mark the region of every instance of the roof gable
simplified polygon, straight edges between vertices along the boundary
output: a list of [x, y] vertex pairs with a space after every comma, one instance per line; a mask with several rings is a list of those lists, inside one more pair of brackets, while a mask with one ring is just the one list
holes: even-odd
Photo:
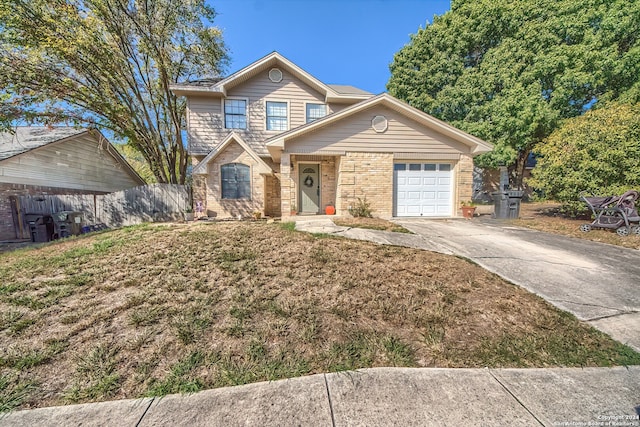
[[190, 82], [171, 85], [171, 90], [178, 95], [208, 94], [212, 95], [227, 96], [227, 91], [272, 68], [281, 67], [324, 96], [326, 102], [334, 102], [338, 103], [355, 102], [369, 98], [372, 94], [352, 86], [338, 85], [329, 85], [325, 84], [277, 52], [273, 52], [244, 68], [219, 81], [206, 84], [199, 82]]
[[266, 146], [274, 160], [278, 161], [281, 152], [285, 147], [285, 143], [306, 134], [323, 128], [327, 126], [334, 126], [341, 120], [377, 105], [381, 105], [391, 109], [411, 119], [468, 147], [473, 155], [491, 151], [493, 145], [454, 127], [400, 101], [387, 93], [383, 93], [320, 119], [276, 136], [266, 141]]
[[96, 145], [99, 145], [107, 151], [116, 162], [122, 166], [128, 175], [141, 186], [147, 184], [111, 143], [98, 131], [94, 129], [67, 127], [53, 127], [23, 126], [15, 128], [15, 134], [7, 132], [0, 133], [0, 162], [48, 146], [55, 144], [62, 144], [66, 141], [74, 140], [85, 136], [95, 140]]
[[259, 166], [258, 172], [261, 174], [272, 174], [273, 171], [257, 154], [236, 132], [230, 132], [228, 136], [201, 161], [195, 167], [192, 172], [193, 175], [204, 175], [208, 174], [207, 165], [221, 154], [227, 146], [234, 142], [241, 146], [245, 152], [246, 152], [256, 161]]

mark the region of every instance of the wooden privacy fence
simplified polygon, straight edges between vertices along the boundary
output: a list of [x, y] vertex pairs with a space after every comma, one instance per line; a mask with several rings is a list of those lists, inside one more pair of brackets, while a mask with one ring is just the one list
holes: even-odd
[[189, 188], [185, 186], [169, 184], [151, 184], [102, 195], [53, 195], [19, 196], [18, 213], [22, 221], [23, 237], [29, 238], [29, 227], [25, 219], [25, 214], [50, 214], [63, 211], [75, 211], [82, 212], [84, 225], [103, 223], [110, 227], [117, 227], [138, 224], [144, 222], [181, 220], [186, 209], [191, 206]]

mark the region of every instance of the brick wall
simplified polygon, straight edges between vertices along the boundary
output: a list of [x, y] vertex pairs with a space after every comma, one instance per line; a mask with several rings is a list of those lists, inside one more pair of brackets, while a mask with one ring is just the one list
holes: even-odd
[[0, 240], [12, 240], [20, 237], [16, 235], [14, 217], [11, 201], [11, 196], [38, 195], [60, 195], [83, 194], [106, 194], [103, 192], [89, 192], [84, 190], [39, 186], [35, 186], [20, 184], [16, 184], [0, 183]]
[[456, 186], [457, 192], [454, 202], [455, 209], [454, 210], [458, 216], [462, 216], [461, 207], [461, 202], [472, 200], [473, 190], [473, 158], [466, 155], [461, 155], [460, 159], [455, 167], [457, 180]]
[[[232, 143], [208, 165], [208, 174], [202, 177], [198, 182], [194, 179], [194, 201], [204, 200], [204, 210], [208, 215], [222, 218], [229, 217], [250, 217], [254, 212], [258, 211], [265, 215], [265, 176], [258, 174], [258, 162], [251, 157], [239, 144]], [[221, 165], [229, 163], [240, 163], [251, 167], [251, 200], [230, 200], [221, 198]], [[205, 190], [203, 195], [202, 182], [203, 177]]]
[[374, 217], [389, 218], [393, 216], [393, 153], [363, 153], [347, 152], [345, 156], [340, 159], [339, 163], [337, 193], [339, 199], [336, 206], [339, 215], [348, 215], [348, 207], [357, 204], [357, 198], [365, 199], [369, 202]]
[[275, 176], [265, 176], [265, 210], [264, 215], [272, 217], [281, 217], [281, 195], [280, 174], [276, 174]]

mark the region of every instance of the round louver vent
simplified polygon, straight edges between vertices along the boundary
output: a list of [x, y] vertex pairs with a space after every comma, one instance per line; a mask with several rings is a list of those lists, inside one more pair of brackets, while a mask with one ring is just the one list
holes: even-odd
[[385, 116], [375, 116], [372, 120], [372, 127], [376, 132], [381, 133], [387, 130], [388, 126], [388, 122]]
[[274, 68], [269, 71], [269, 78], [272, 82], [277, 83], [282, 81], [283, 77], [282, 71], [276, 68]]

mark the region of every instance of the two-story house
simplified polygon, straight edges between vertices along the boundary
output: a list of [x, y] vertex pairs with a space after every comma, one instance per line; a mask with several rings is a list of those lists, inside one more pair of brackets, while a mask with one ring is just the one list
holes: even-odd
[[187, 126], [189, 150], [193, 160], [194, 200], [202, 202], [209, 216], [226, 217], [248, 216], [257, 211], [268, 216], [287, 216], [293, 211], [303, 214], [324, 213], [326, 205], [334, 206], [338, 214], [346, 214], [359, 198], [369, 200], [374, 215], [380, 217], [405, 216], [449, 217], [458, 215], [459, 201], [472, 199], [473, 156], [492, 150], [492, 145], [428, 115], [385, 93], [376, 96], [351, 86], [325, 84], [275, 52], [223, 79], [191, 82], [172, 85], [173, 92], [187, 97]]

